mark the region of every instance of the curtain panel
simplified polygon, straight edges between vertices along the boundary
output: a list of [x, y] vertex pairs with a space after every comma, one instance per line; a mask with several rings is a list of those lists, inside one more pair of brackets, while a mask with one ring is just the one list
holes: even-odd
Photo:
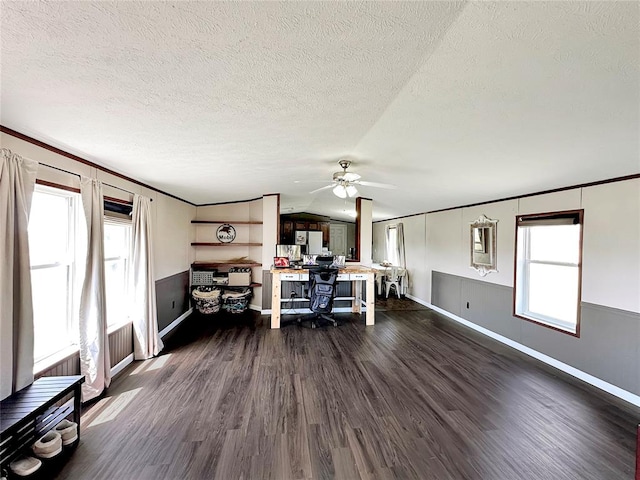
[[80, 362], [81, 374], [85, 376], [85, 382], [82, 386], [82, 400], [85, 402], [100, 395], [105, 388], [109, 386], [111, 379], [110, 363], [107, 330], [104, 251], [104, 202], [101, 182], [97, 180], [83, 177], [81, 181], [81, 195], [87, 230], [87, 251], [84, 280], [81, 293], [79, 323]]
[[405, 295], [407, 293], [409, 280], [408, 276], [408, 272], [406, 269], [405, 241], [404, 234], [404, 230], [403, 223], [398, 223], [396, 227], [397, 233], [397, 244], [396, 246], [397, 250], [398, 266], [402, 267], [405, 271], [404, 278], [401, 285], [401, 294]]
[[164, 347], [158, 333], [157, 312], [154, 267], [153, 230], [150, 199], [137, 194], [133, 198], [132, 225], [132, 234], [130, 280], [129, 288], [131, 293], [131, 316], [134, 332], [134, 359], [143, 360], [157, 355]]
[[1, 151], [0, 176], [0, 365], [0, 400], [33, 383], [34, 345], [33, 311], [28, 236], [28, 222], [32, 198], [35, 185], [38, 162], [21, 157], [4, 147]]

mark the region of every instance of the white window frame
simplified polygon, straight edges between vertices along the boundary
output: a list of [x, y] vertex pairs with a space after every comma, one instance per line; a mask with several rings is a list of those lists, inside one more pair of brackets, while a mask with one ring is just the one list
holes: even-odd
[[[34, 351], [34, 372], [38, 372], [66, 356], [71, 352], [76, 351], [78, 347], [78, 317], [81, 285], [78, 272], [79, 266], [78, 248], [79, 244], [78, 238], [81, 209], [81, 203], [80, 194], [76, 192], [44, 185], [36, 184], [34, 193], [42, 193], [67, 198], [69, 202], [69, 219], [70, 231], [68, 232], [66, 254], [62, 260], [51, 264], [30, 264], [30, 270], [36, 270], [59, 267], [63, 265], [67, 265], [67, 296], [66, 317], [63, 323], [66, 328], [65, 337], [67, 341], [54, 351], [49, 352], [45, 355], [36, 357]], [[34, 337], [38, 332], [34, 330]]]
[[[107, 262], [124, 259], [125, 263], [124, 281], [125, 283], [125, 295], [127, 298], [121, 300], [127, 302], [128, 302], [130, 268], [131, 264], [130, 260], [131, 248], [131, 237], [132, 233], [131, 228], [132, 224], [130, 219], [126, 219], [122, 218], [118, 215], [112, 215], [108, 212], [105, 212], [104, 221], [105, 226], [109, 224], [127, 227], [127, 232], [128, 246], [124, 255], [120, 255], [115, 257], [104, 257], [105, 270], [107, 266]], [[122, 318], [115, 321], [110, 321], [108, 306], [109, 299], [107, 297], [107, 326], [108, 334], [119, 329], [132, 321], [128, 317]], [[108, 296], [107, 287], [105, 283], [105, 292]]]
[[[578, 337], [580, 336], [582, 260], [583, 216], [583, 210], [568, 211], [518, 216], [516, 220], [515, 280], [514, 289], [513, 316], [520, 318]], [[536, 312], [532, 312], [529, 308], [529, 287], [530, 269], [532, 264], [547, 265], [577, 269], [577, 301], [575, 322], [567, 322], [561, 319], [552, 317]], [[542, 224], [548, 222], [547, 228], [552, 228], [556, 219], [575, 216], [580, 227], [578, 243], [578, 262], [566, 262], [547, 260], [531, 260], [531, 231], [529, 227], [519, 225], [521, 221], [535, 220]]]

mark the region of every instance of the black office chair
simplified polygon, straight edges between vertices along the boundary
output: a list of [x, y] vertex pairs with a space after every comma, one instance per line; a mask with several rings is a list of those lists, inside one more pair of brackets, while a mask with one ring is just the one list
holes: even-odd
[[309, 270], [309, 307], [313, 314], [298, 319], [298, 323], [309, 321], [312, 329], [329, 323], [336, 327], [338, 325], [335, 319], [329, 315], [332, 311], [333, 307], [333, 302], [336, 295], [336, 285], [338, 273], [338, 268], [324, 266], [310, 269]]

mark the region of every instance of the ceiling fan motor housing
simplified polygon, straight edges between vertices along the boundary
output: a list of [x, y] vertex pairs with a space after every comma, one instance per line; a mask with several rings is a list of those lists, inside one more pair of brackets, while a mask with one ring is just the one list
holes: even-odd
[[343, 171], [339, 172], [334, 172], [333, 177], [333, 181], [337, 183], [346, 182], [352, 182], [357, 180], [362, 177], [358, 174], [346, 171], [349, 166], [351, 165], [351, 161], [346, 159], [342, 159], [338, 162]]

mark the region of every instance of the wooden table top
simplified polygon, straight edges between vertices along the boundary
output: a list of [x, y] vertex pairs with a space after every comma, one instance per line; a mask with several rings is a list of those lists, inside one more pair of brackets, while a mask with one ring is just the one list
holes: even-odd
[[[375, 273], [374, 269], [365, 266], [357, 265], [352, 266], [339, 267], [339, 273], [343, 274], [346, 273]], [[272, 267], [270, 271], [273, 273], [294, 273], [292, 274], [308, 273], [309, 269], [307, 268], [298, 269], [292, 268], [274, 268]]]

